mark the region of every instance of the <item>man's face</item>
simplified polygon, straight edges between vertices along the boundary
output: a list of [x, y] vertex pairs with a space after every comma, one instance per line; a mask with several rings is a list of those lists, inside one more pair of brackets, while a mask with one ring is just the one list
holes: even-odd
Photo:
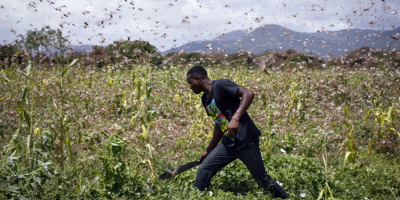
[[202, 93], [201, 92], [201, 82], [200, 78], [191, 76], [192, 75], [188, 75], [187, 77], [187, 81], [190, 86], [190, 89], [196, 94]]

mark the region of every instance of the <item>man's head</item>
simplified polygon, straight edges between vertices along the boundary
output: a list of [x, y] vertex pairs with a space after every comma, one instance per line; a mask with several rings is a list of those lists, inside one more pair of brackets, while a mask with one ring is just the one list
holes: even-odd
[[197, 94], [201, 93], [204, 89], [203, 80], [209, 80], [208, 76], [207, 75], [207, 71], [201, 66], [193, 66], [187, 73], [187, 80], [190, 86], [190, 89], [196, 94]]

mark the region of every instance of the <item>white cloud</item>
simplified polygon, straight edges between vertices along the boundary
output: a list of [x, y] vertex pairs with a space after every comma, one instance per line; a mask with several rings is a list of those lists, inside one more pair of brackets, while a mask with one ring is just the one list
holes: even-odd
[[[221, 34], [240, 29], [250, 31], [264, 24], [277, 24], [299, 32], [314, 32], [318, 30], [335, 30], [351, 28], [388, 30], [399, 24], [399, 7], [394, 0], [387, 0], [383, 2], [379, 0], [372, 1], [344, 0], [325, 1], [313, 0], [304, 1], [272, 0], [267, 1], [257, 0], [240, 1], [212, 0], [208, 1], [188, 0], [159, 0], [133, 1], [134, 5], [130, 4], [130, 1], [108, 1], [104, 0], [92, 1], [85, 0], [55, 1], [51, 2], [46, 0], [38, 1], [6, 0], [0, 4], [4, 8], [0, 8], [0, 31], [1, 39], [10, 42], [17, 38], [10, 30], [15, 30], [17, 34], [25, 34], [27, 30], [39, 29], [48, 24], [52, 29], [61, 28], [60, 24], [65, 23], [62, 29], [65, 35], [69, 35], [72, 43], [94, 44], [103, 45], [110, 43], [115, 40], [131, 38], [131, 40], [142, 38], [155, 45], [162, 51], [175, 45], [181, 45], [187, 42], [214, 38]], [[104, 44], [100, 43], [103, 37], [107, 39]], [[84, 28], [84, 21], [88, 23], [88, 27]], [[28, 7], [33, 1], [35, 7]], [[103, 27], [97, 25], [103, 20]], [[56, 8], [62, 10], [57, 12]], [[182, 22], [187, 19], [187, 23]]]

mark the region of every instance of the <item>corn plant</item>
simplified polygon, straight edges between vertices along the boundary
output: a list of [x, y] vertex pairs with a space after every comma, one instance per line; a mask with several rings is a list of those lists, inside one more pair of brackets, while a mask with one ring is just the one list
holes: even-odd
[[59, 164], [63, 170], [64, 166], [64, 154], [63, 145], [65, 144], [67, 145], [68, 153], [68, 158], [70, 162], [70, 163], [74, 165], [73, 156], [72, 158], [71, 139], [69, 133], [68, 122], [68, 118], [64, 114], [65, 97], [64, 90], [65, 92], [64, 77], [66, 73], [67, 73], [70, 68], [70, 67], [74, 65], [78, 59], [75, 59], [64, 69], [60, 75], [60, 82], [56, 82], [56, 84], [60, 93], [60, 100], [61, 104], [58, 116], [59, 116], [58, 123], [58, 128], [57, 130], [51, 127], [52, 126], [49, 127], [57, 137], [59, 141], [58, 150], [59, 150], [58, 155]]
[[[32, 142], [31, 155], [26, 161], [21, 155], [25, 153], [19, 153], [20, 149], [17, 148], [12, 154], [7, 156], [7, 162], [0, 163], [0, 197], [7, 199], [17, 198], [18, 199], [26, 199], [29, 197], [44, 198], [44, 185], [58, 175], [54, 168], [53, 162], [50, 160], [48, 155], [52, 152], [54, 139], [49, 132], [40, 133], [40, 130], [36, 128], [34, 132], [36, 137], [36, 139]], [[25, 162], [29, 163], [30, 167], [24, 167]]]
[[350, 129], [347, 134], [345, 139], [341, 145], [338, 152], [338, 156], [340, 154], [344, 145], [346, 145], [347, 149], [345, 154], [344, 163], [344, 167], [346, 163], [346, 161], [348, 161], [353, 164], [355, 161], [356, 154], [357, 150], [356, 145], [356, 141], [353, 135], [354, 130], [354, 126], [352, 125], [350, 121], [353, 117], [354, 116], [351, 116], [348, 109], [346, 108], [344, 108], [345, 117], [343, 122], [344, 128]]
[[32, 144], [34, 128], [33, 126], [34, 116], [34, 93], [32, 92], [35, 88], [38, 83], [33, 75], [32, 65], [30, 61], [28, 61], [25, 72], [21, 71], [22, 70], [17, 70], [18, 73], [23, 75], [26, 79], [25, 80], [25, 84], [21, 87], [19, 95], [17, 102], [17, 110], [19, 117], [20, 126], [19, 127], [18, 132], [25, 132], [27, 129], [26, 142], [26, 157], [30, 156]]
[[[166, 182], [155, 179], [167, 168], [171, 169], [198, 158], [212, 136], [212, 121], [206, 114], [200, 100], [201, 95], [192, 94], [184, 77], [190, 66], [176, 65], [165, 68], [153, 68], [143, 65], [131, 65], [127, 67], [118, 64], [103, 70], [90, 66], [65, 69], [38, 69], [31, 67], [29, 79], [20, 72], [27, 74], [27, 68], [19, 72], [15, 69], [0, 70], [0, 199], [20, 198], [37, 199], [134, 199], [138, 198], [155, 199], [196, 199], [200, 198], [221, 199], [254, 199], [267, 198], [257, 186], [246, 167], [239, 161], [230, 164], [216, 174], [209, 191], [200, 194], [192, 185], [196, 176], [196, 169], [189, 170]], [[396, 69], [369, 71], [339, 67], [291, 72], [273, 69], [270, 78], [245, 66], [215, 66], [207, 68], [211, 79], [228, 78], [254, 91], [256, 95], [248, 112], [262, 133], [259, 146], [264, 164], [270, 176], [280, 182], [293, 199], [395, 199], [399, 197], [398, 139], [399, 133], [398, 74]], [[375, 156], [367, 156], [370, 141]]]
[[328, 199], [332, 200], [336, 199], [333, 197], [333, 193], [330, 186], [329, 187], [328, 178], [328, 159], [326, 149], [326, 138], [324, 138], [325, 150], [324, 155], [323, 153], [322, 158], [324, 166], [324, 170], [325, 180], [324, 189], [320, 191], [320, 193], [318, 197], [318, 200], [322, 199], [322, 198], [324, 195], [326, 200], [328, 196], [329, 197]]
[[[368, 144], [368, 153], [372, 153], [374, 151], [391, 151], [392, 148], [397, 147], [397, 144], [400, 139], [400, 133], [399, 129], [400, 123], [400, 109], [398, 103], [394, 103], [394, 104], [386, 109], [381, 108], [381, 105], [374, 109], [372, 109], [365, 114], [366, 124], [371, 111], [374, 115], [374, 121], [377, 126], [377, 130], [373, 136], [370, 140]], [[400, 103], [400, 98], [399, 101]]]

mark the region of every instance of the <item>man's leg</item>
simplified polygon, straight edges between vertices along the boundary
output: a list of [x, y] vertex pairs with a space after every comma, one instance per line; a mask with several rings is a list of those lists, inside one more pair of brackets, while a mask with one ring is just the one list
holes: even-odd
[[220, 144], [219, 144], [212, 150], [200, 165], [197, 171], [195, 183], [195, 187], [196, 187], [201, 191], [203, 191], [210, 186], [209, 185], [211, 179], [218, 171], [231, 162], [237, 158], [221, 143]]
[[244, 163], [249, 170], [255, 180], [259, 186], [265, 189], [274, 195], [275, 198], [279, 197], [284, 199], [289, 197], [280, 185], [273, 179], [268, 175], [266, 171], [264, 166], [259, 148], [258, 142], [246, 146], [239, 150], [237, 153], [238, 158]]

